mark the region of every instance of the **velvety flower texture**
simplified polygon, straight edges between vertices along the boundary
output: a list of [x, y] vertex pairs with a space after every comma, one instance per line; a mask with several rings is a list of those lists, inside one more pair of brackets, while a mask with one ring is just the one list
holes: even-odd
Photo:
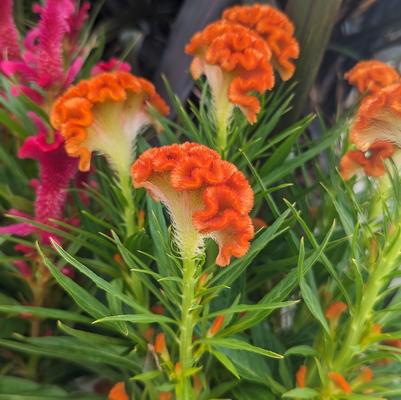
[[[274, 87], [274, 76], [272, 67], [269, 61], [271, 57], [271, 52], [265, 41], [256, 33], [245, 27], [225, 21], [218, 21], [209, 25], [202, 31], [195, 34], [185, 49], [186, 53], [194, 56], [191, 66], [191, 73], [194, 79], [198, 79], [201, 75], [205, 74], [211, 89], [217, 113], [222, 112], [229, 107], [227, 100], [233, 105], [239, 106], [250, 123], [255, 123], [257, 114], [260, 110], [260, 101], [251, 93], [255, 92], [262, 93]], [[229, 111], [224, 114], [229, 117]]]
[[69, 86], [84, 63], [80, 55], [74, 60], [69, 59], [68, 68], [65, 68], [64, 58], [65, 54], [70, 57], [76, 49], [75, 41], [87, 16], [89, 2], [83, 2], [79, 9], [77, 0], [47, 0], [43, 6], [35, 5], [32, 10], [40, 15], [38, 24], [28, 31], [24, 40], [20, 39], [19, 34], [15, 26], [12, 15], [13, 1], [5, 0], [0, 3], [0, 69], [5, 75], [16, 77], [19, 84], [16, 93], [23, 92], [37, 102], [43, 102], [42, 94], [29, 84], [33, 83], [44, 89], [49, 89], [53, 92]]
[[97, 151], [107, 156], [109, 160], [118, 170], [128, 170], [132, 159], [132, 149], [137, 135], [144, 126], [155, 122], [149, 112], [149, 108], [153, 107], [163, 114], [168, 114], [168, 108], [166, 104], [157, 93], [152, 83], [142, 78], [137, 77], [126, 72], [117, 71], [106, 73], [102, 73], [89, 79], [80, 81], [76, 86], [72, 86], [57, 100], [52, 110], [51, 119], [53, 126], [60, 131], [65, 140], [65, 147], [68, 154], [73, 157], [79, 157], [79, 170], [88, 171], [90, 167], [91, 152]]
[[[20, 149], [19, 154], [19, 158], [30, 158], [38, 161], [40, 178], [35, 184], [36, 195], [35, 202], [35, 214], [33, 218], [36, 222], [52, 226], [51, 219], [58, 220], [62, 220], [67, 197], [67, 189], [71, 180], [75, 177], [77, 170], [77, 161], [66, 154], [63, 144], [63, 140], [60, 134], [56, 133], [52, 143], [47, 143], [47, 131], [43, 124], [42, 125], [37, 118], [35, 120], [38, 125], [39, 131], [37, 135], [28, 137]], [[28, 223], [19, 223], [0, 228], [0, 234], [15, 234], [21, 236], [26, 236], [37, 231], [37, 229]], [[49, 243], [50, 237], [57, 239], [55, 235], [43, 230], [39, 230], [38, 233], [43, 243]], [[30, 217], [14, 211], [15, 214], [29, 218]]]
[[218, 153], [202, 145], [194, 143], [186, 143], [179, 145], [165, 146], [151, 149], [142, 154], [132, 166], [133, 185], [137, 188], [144, 187], [155, 200], [159, 200], [165, 204], [171, 215], [175, 230], [177, 242], [184, 257], [193, 257], [202, 245], [205, 238], [210, 237], [218, 243], [220, 251], [215, 262], [222, 267], [228, 265], [232, 256], [241, 257], [246, 253], [254, 233], [252, 222], [248, 214], [253, 206], [253, 191], [243, 174], [232, 164], [221, 159]]
[[349, 140], [357, 148], [348, 152], [344, 155], [340, 163], [341, 173], [344, 179], [349, 179], [361, 169], [368, 175], [375, 177], [382, 176], [385, 172], [384, 160], [397, 154], [401, 143], [401, 83], [399, 74], [395, 69], [378, 61], [373, 60], [359, 63], [346, 75], [347, 79], [359, 89], [357, 90], [369, 94], [362, 99], [351, 127]]
[[223, 19], [235, 23], [239, 24], [251, 29], [259, 34], [267, 43], [272, 53], [272, 64], [278, 71], [282, 80], [286, 81], [292, 77], [295, 71], [295, 67], [293, 60], [298, 58], [300, 52], [298, 43], [294, 37], [294, 27], [292, 23], [284, 13], [268, 5], [258, 3], [250, 5], [235, 6], [225, 10], [223, 14]]
[[400, 76], [397, 70], [389, 65], [377, 60], [370, 60], [366, 61], [362, 61], [358, 63], [349, 71], [345, 75], [345, 77], [349, 83], [357, 88], [360, 93], [367, 93], [369, 94], [376, 93], [382, 89], [400, 81]]

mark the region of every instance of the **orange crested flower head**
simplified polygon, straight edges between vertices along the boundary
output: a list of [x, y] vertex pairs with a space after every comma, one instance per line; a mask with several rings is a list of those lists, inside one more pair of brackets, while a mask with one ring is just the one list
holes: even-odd
[[337, 387], [343, 391], [344, 392], [348, 394], [352, 393], [352, 389], [348, 382], [346, 380], [340, 373], [336, 372], [330, 372], [329, 374], [329, 378], [335, 385]]
[[52, 125], [64, 136], [66, 152], [71, 156], [80, 158], [79, 167], [80, 171], [89, 171], [91, 154], [95, 150], [105, 155], [117, 169], [128, 170], [131, 162], [133, 149], [136, 137], [143, 127], [155, 122], [148, 110], [152, 107], [162, 114], [168, 114], [168, 108], [166, 104], [157, 93], [153, 85], [145, 79], [137, 77], [127, 72], [117, 71], [102, 73], [91, 78], [80, 82], [75, 86], [69, 88], [54, 104], [51, 115]]
[[386, 172], [384, 163], [385, 159], [392, 157], [395, 151], [395, 146], [388, 142], [378, 141], [373, 143], [367, 152], [363, 152], [359, 150], [352, 150], [347, 152], [342, 158], [340, 162], [340, 172], [344, 180], [348, 180], [360, 171], [364, 171], [366, 175], [374, 177], [380, 177]]
[[175, 237], [183, 257], [192, 257], [202, 248], [203, 240], [208, 237], [213, 239], [219, 244], [219, 253], [215, 263], [221, 266], [228, 265], [232, 256], [241, 257], [246, 253], [254, 233], [249, 213], [253, 206], [253, 192], [244, 175], [232, 164], [221, 159], [219, 154], [205, 146], [194, 143], [184, 143], [150, 149], [143, 153], [133, 165], [131, 169], [134, 187], [138, 188], [142, 187], [146, 189], [155, 200], [160, 200], [169, 210], [174, 227]]
[[209, 84], [211, 88], [213, 99], [215, 104], [216, 114], [223, 113], [227, 120], [231, 114], [233, 104], [240, 107], [250, 123], [255, 123], [257, 114], [260, 110], [259, 100], [251, 93], [255, 92], [262, 93], [274, 87], [274, 76], [272, 67], [269, 61], [271, 57], [271, 51], [263, 39], [254, 32], [243, 26], [225, 21], [219, 21], [210, 24], [202, 31], [195, 34], [185, 49], [186, 53], [194, 56], [190, 69], [194, 79], [198, 79], [202, 74], [206, 75]]
[[110, 391], [108, 396], [108, 400], [129, 400], [129, 398], [126, 392], [124, 382], [119, 382], [115, 384]]
[[167, 350], [165, 335], [164, 333], [159, 333], [156, 337], [154, 348], [156, 353], [161, 354], [166, 352]]
[[401, 147], [401, 82], [385, 88], [376, 93], [364, 98], [358, 110], [350, 132], [350, 141], [356, 145], [357, 149], [365, 152], [369, 150], [375, 142], [387, 142], [392, 143], [398, 147]]
[[371, 94], [376, 93], [382, 89], [400, 81], [400, 76], [396, 69], [378, 60], [369, 60], [367, 61], [362, 61], [358, 63], [349, 71], [344, 75], [346, 80], [352, 85], [356, 87], [360, 93], [364, 93]]
[[306, 377], [308, 370], [308, 369], [305, 365], [301, 365], [297, 371], [296, 374], [296, 381], [297, 387], [301, 388], [305, 388], [306, 384]]
[[300, 52], [298, 43], [294, 36], [294, 27], [292, 23], [284, 13], [266, 4], [253, 4], [249, 5], [234, 6], [225, 10], [223, 14], [223, 19], [235, 23], [242, 25], [258, 33], [267, 43], [272, 52], [272, 63], [274, 67], [279, 73], [283, 81], [290, 79], [294, 75], [295, 67], [293, 60], [298, 58]]

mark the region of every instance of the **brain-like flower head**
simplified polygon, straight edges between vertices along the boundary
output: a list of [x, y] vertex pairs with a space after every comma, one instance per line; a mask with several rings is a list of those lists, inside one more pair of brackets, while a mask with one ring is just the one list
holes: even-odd
[[366, 93], [371, 94], [376, 93], [382, 89], [400, 81], [400, 76], [396, 69], [378, 60], [369, 60], [367, 61], [362, 61], [358, 63], [349, 71], [345, 75], [345, 77], [349, 83], [357, 88], [360, 93]]
[[364, 98], [359, 108], [350, 132], [350, 141], [360, 150], [364, 152], [368, 150], [376, 141], [383, 141], [391, 143], [401, 148], [401, 82], [382, 89], [376, 93]]
[[267, 43], [272, 52], [272, 62], [274, 66], [278, 71], [282, 79], [285, 81], [289, 79], [293, 76], [295, 69], [293, 60], [299, 58], [299, 47], [298, 43], [294, 37], [294, 27], [292, 23], [284, 13], [268, 5], [262, 4], [255, 4], [251, 5], [235, 6], [225, 10], [223, 14], [223, 19], [235, 23], [240, 24], [257, 32]]
[[214, 100], [218, 108], [227, 99], [231, 103], [240, 107], [250, 123], [256, 122], [256, 115], [260, 109], [259, 100], [250, 93], [255, 92], [262, 93], [272, 88], [274, 84], [274, 74], [270, 64], [271, 52], [265, 41], [256, 33], [245, 27], [225, 21], [218, 21], [209, 25], [202, 31], [195, 34], [186, 48], [186, 53], [195, 56], [191, 65], [191, 73], [195, 80], [205, 73], [211, 88]]
[[71, 156], [80, 158], [79, 169], [86, 172], [90, 167], [91, 151], [97, 151], [107, 156], [112, 165], [121, 170], [128, 169], [132, 156], [132, 147], [134, 146], [136, 137], [143, 127], [154, 122], [148, 110], [153, 107], [162, 114], [168, 114], [168, 107], [157, 93], [153, 85], [145, 79], [137, 77], [126, 72], [116, 71], [115, 72], [103, 73], [89, 79], [85, 80], [70, 88], [56, 101], [52, 111], [51, 120], [54, 127], [59, 130], [65, 140], [65, 146], [67, 153]]
[[142, 154], [132, 166], [132, 175], [134, 186], [138, 188], [143, 187], [151, 194], [154, 199], [162, 201], [166, 206], [171, 214], [177, 240], [180, 246], [183, 256], [191, 256], [202, 246], [203, 238], [212, 237], [219, 244], [219, 253], [215, 263], [221, 266], [228, 265], [232, 256], [241, 257], [246, 253], [254, 233], [249, 213], [253, 206], [253, 191], [243, 174], [232, 164], [221, 159], [218, 153], [202, 145], [191, 143], [185, 143], [181, 145], [174, 145], [151, 149]]

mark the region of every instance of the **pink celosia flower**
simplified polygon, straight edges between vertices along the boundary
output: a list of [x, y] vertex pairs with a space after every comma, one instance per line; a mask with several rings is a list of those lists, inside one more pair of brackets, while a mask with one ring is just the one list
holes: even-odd
[[71, 84], [82, 65], [83, 61], [80, 56], [70, 62], [66, 69], [63, 57], [65, 53], [71, 55], [76, 48], [75, 43], [80, 29], [87, 16], [89, 6], [86, 1], [79, 9], [76, 0], [47, 0], [44, 6], [34, 5], [34, 11], [40, 14], [39, 23], [28, 32], [23, 42], [25, 48], [18, 50], [18, 33], [12, 18], [12, 0], [6, 0], [0, 11], [1, 34], [7, 23], [7, 34], [9, 29], [11, 33], [10, 38], [0, 40], [0, 49], [6, 48], [11, 57], [5, 57], [0, 53], [0, 69], [6, 76], [17, 76], [22, 92], [31, 97], [34, 101], [38, 101], [38, 96], [29, 85], [33, 83], [45, 89], [56, 88], [60, 90]]
[[97, 63], [91, 70], [91, 76], [94, 76], [104, 72], [122, 71], [123, 72], [131, 72], [131, 65], [126, 62], [124, 62], [116, 58], [112, 58], [106, 61], [102, 60]]
[[[53, 143], [47, 143], [46, 131], [44, 126], [35, 118], [40, 132], [35, 136], [28, 137], [20, 149], [19, 154], [19, 158], [31, 158], [37, 160], [39, 164], [40, 179], [36, 188], [35, 211], [34, 220], [44, 224], [51, 225], [50, 219], [61, 220], [63, 217], [63, 213], [67, 197], [66, 190], [70, 182], [77, 172], [77, 160], [67, 156], [64, 149], [63, 140], [60, 134], [55, 134]], [[35, 229], [28, 224], [23, 223], [0, 228], [0, 234], [15, 234], [23, 236], [31, 234]], [[48, 232], [40, 231], [39, 234], [44, 243], [49, 243], [49, 238], [55, 236]]]
[[0, 3], [0, 60], [4, 59], [8, 59], [12, 60], [19, 57], [19, 35], [12, 16], [13, 0], [2, 0]]

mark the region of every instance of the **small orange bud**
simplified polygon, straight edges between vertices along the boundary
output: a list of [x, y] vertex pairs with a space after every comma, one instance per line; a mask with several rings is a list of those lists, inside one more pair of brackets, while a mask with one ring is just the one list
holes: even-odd
[[330, 380], [340, 389], [346, 393], [348, 394], [352, 393], [352, 388], [342, 375], [337, 372], [330, 372], [329, 375]]
[[182, 371], [182, 368], [180, 362], [177, 362], [175, 365], [175, 372], [177, 376], [181, 375]]
[[108, 396], [108, 400], [129, 400], [129, 398], [125, 390], [125, 386], [124, 382], [119, 382], [115, 384], [110, 391]]
[[208, 332], [208, 336], [213, 336], [217, 334], [220, 330], [224, 322], [224, 315], [218, 315], [213, 322]]
[[120, 265], [123, 265], [123, 260], [122, 256], [118, 253], [117, 253], [113, 255], [113, 258], [116, 263]]
[[344, 303], [340, 301], [335, 301], [327, 308], [325, 314], [326, 318], [330, 321], [336, 322], [347, 309], [347, 305]]
[[171, 400], [173, 398], [173, 394], [170, 392], [160, 392], [159, 396], [159, 400]]
[[373, 379], [374, 375], [374, 374], [371, 368], [367, 367], [364, 367], [360, 375], [361, 380], [366, 383], [371, 381]]
[[372, 334], [376, 335], [380, 335], [382, 332], [382, 326], [379, 324], [377, 323], [373, 325], [371, 329]]
[[206, 283], [209, 276], [210, 275], [206, 272], [204, 273], [199, 277], [199, 281], [198, 284], [199, 288], [200, 288], [204, 287]]
[[252, 223], [254, 227], [255, 231], [259, 231], [260, 229], [265, 228], [268, 226], [266, 222], [262, 219], [257, 217], [253, 218], [252, 219]]
[[166, 344], [165, 338], [165, 334], [163, 333], [159, 333], [156, 337], [154, 348], [155, 348], [155, 352], [159, 354], [165, 353], [167, 349]]
[[144, 333], [143, 335], [147, 342], [150, 343], [152, 340], [154, 336], [155, 330], [154, 332], [154, 328], [150, 327], [148, 327]]
[[389, 339], [391, 340], [386, 340], [382, 343], [387, 346], [399, 348], [401, 349], [401, 340], [397, 339]]
[[160, 304], [156, 304], [158, 305], [155, 305], [151, 307], [151, 311], [156, 314], [163, 315], [165, 312], [165, 308]]
[[296, 381], [297, 387], [302, 388], [306, 387], [305, 386], [306, 376], [308, 370], [306, 366], [305, 365], [301, 365], [296, 373]]

